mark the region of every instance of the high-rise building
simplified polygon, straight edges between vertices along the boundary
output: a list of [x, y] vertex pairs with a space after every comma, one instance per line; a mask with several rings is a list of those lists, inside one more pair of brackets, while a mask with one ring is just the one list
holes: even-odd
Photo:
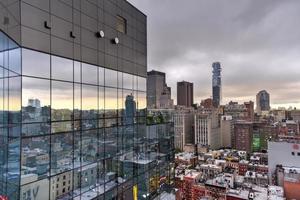
[[269, 111], [270, 109], [270, 97], [269, 93], [265, 90], [263, 90], [259, 92], [256, 96], [256, 110], [259, 114], [263, 111]]
[[[0, 195], [9, 197], [10, 200], [25, 199], [41, 199], [45, 200], [64, 199], [138, 199], [150, 196], [150, 180], [157, 162], [155, 155], [157, 151], [151, 150], [146, 138], [146, 88], [147, 66], [147, 38], [146, 34], [147, 20], [145, 15], [125, 0], [113, 1], [109, 0], [89, 1], [84, 0], [74, 1], [45, 0], [41, 1], [6, 1], [0, 0], [0, 66], [1, 70], [0, 93], [1, 98], [0, 110], [1, 122], [0, 145]], [[123, 115], [134, 115], [131, 120], [125, 121]]]
[[213, 71], [212, 80], [212, 84], [213, 100], [214, 106], [217, 107], [220, 105], [222, 97], [222, 90], [221, 73], [221, 66], [220, 62], [214, 62], [212, 65]]
[[221, 117], [220, 126], [221, 143], [221, 147], [232, 147], [232, 143], [233, 129], [233, 120], [232, 116], [223, 116]]
[[248, 101], [250, 102], [244, 102], [245, 108], [246, 106], [247, 116], [245, 116], [245, 120], [246, 119], [250, 121], [254, 121], [254, 102], [252, 101]]
[[134, 124], [134, 118], [136, 111], [136, 103], [134, 99], [134, 96], [132, 95], [128, 95], [126, 96], [125, 105], [125, 112], [124, 116], [125, 118], [124, 120], [126, 125], [130, 125]]
[[246, 121], [242, 120], [238, 121], [237, 120], [234, 124], [234, 130], [233, 147], [236, 149], [242, 151], [252, 152], [252, 147], [253, 129], [253, 122]]
[[176, 110], [173, 115], [174, 128], [175, 144], [175, 148], [182, 150], [186, 144], [192, 144], [194, 143], [194, 139], [193, 126], [194, 122], [193, 117], [194, 115], [192, 111], [183, 109], [184, 110]]
[[205, 146], [207, 146], [213, 149], [220, 148], [221, 143], [220, 138], [221, 140], [220, 134], [220, 130], [218, 122], [218, 114], [216, 110], [213, 110], [213, 111], [205, 113], [196, 113], [194, 116], [194, 122], [195, 140], [195, 144], [199, 144]]
[[158, 71], [153, 70], [148, 72], [147, 73], [147, 108], [151, 109], [172, 108], [173, 106], [173, 101], [171, 98], [171, 88], [167, 86], [166, 81], [166, 74]]
[[177, 82], [177, 105], [185, 106], [187, 107], [191, 107], [193, 104], [194, 100], [193, 87], [193, 83], [187, 82], [185, 81], [181, 81], [183, 82]]

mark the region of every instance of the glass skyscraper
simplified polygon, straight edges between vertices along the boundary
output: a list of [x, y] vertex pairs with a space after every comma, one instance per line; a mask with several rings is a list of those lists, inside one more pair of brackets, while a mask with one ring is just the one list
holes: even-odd
[[[173, 156], [172, 139], [172, 126], [167, 124], [168, 130], [161, 128], [163, 135], [150, 136], [147, 132], [146, 119], [146, 95], [147, 57], [146, 16], [124, 0], [99, 0], [95, 1], [83, 0], [14, 0], [10, 1], [0, 0], [0, 68], [1, 72], [0, 91], [0, 117], [1, 121], [0, 142], [0, 196], [7, 197], [11, 200], [98, 199], [149, 199], [158, 191], [163, 178], [170, 179], [170, 175], [165, 169], [171, 170], [169, 163]], [[160, 145], [161, 140], [164, 144]]]
[[222, 90], [221, 75], [221, 66], [220, 62], [216, 62], [212, 64], [213, 71], [212, 80], [212, 85], [213, 99], [213, 103], [215, 107], [218, 107], [220, 105], [222, 96], [221, 95]]

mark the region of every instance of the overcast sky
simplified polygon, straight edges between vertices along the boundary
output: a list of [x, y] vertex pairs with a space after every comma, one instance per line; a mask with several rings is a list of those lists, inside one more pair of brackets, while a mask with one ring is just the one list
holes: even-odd
[[128, 0], [148, 16], [148, 68], [166, 72], [167, 76], [167, 82], [172, 88], [172, 96], [176, 102], [176, 82], [186, 80], [194, 83], [195, 102], [199, 102], [203, 99], [211, 96], [211, 64], [215, 61], [220, 61], [222, 65], [223, 97], [223, 103], [233, 100], [241, 102], [251, 100], [255, 101], [255, 96], [259, 90], [266, 89], [270, 94], [273, 107], [294, 105], [300, 108], [300, 0], [295, 0]]

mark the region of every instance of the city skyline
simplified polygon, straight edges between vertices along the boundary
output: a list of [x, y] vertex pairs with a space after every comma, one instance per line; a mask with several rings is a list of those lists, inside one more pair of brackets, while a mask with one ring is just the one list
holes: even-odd
[[231, 100], [241, 102], [251, 100], [255, 102], [255, 95], [261, 90], [267, 90], [271, 95], [271, 108], [283, 107], [300, 107], [300, 94], [296, 91], [300, 89], [299, 70], [300, 60], [297, 55], [300, 48], [298, 43], [300, 32], [294, 19], [299, 18], [300, 1], [247, 1], [231, 3], [224, 1], [202, 1], [190, 0], [188, 3], [176, 0], [159, 2], [130, 0], [133, 4], [141, 9], [148, 17], [148, 37], [149, 45], [148, 56], [149, 70], [153, 69], [167, 73], [167, 84], [173, 88], [172, 98], [176, 100], [176, 82], [184, 80], [194, 82], [195, 102], [200, 103], [201, 99], [205, 99], [212, 96], [211, 89], [211, 63], [218, 61], [222, 62], [223, 96], [223, 105]]

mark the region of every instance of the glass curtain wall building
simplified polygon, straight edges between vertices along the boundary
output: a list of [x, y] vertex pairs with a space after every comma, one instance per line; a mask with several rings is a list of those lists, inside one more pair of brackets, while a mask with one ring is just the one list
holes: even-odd
[[124, 0], [99, 0], [95, 1], [83, 0], [14, 0], [10, 1], [0, 0], [0, 69], [1, 73], [0, 88], [1, 125], [0, 140], [0, 196], [7, 197], [11, 200], [18, 199], [52, 200], [61, 199], [148, 199], [150, 193], [152, 166], [159, 152], [147, 145], [146, 122], [146, 81], [147, 63], [146, 16]]

